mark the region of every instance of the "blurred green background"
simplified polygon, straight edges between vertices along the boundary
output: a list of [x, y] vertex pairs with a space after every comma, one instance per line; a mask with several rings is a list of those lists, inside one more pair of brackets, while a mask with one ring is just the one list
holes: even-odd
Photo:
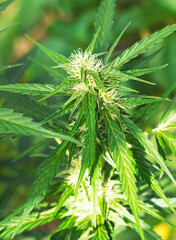
[[[4, 33], [0, 35], [0, 66], [15, 63], [25, 63], [22, 67], [11, 69], [0, 73], [0, 85], [5, 82], [12, 83], [19, 82], [58, 83], [58, 77], [48, 68], [54, 65], [50, 60], [27, 39], [24, 34], [26, 33], [36, 40], [41, 42], [51, 49], [59, 52], [67, 56], [74, 50], [80, 48], [85, 49], [92, 37], [94, 32], [94, 24], [100, 0], [15, 0], [7, 9], [0, 14], [0, 30], [14, 23], [19, 23]], [[47, 142], [35, 150], [31, 153], [24, 156], [16, 163], [11, 162], [18, 154], [23, 152], [34, 143], [39, 141], [39, 138], [15, 137], [16, 138], [3, 137], [0, 141], [0, 219], [1, 219], [22, 203], [26, 198], [36, 174], [36, 169], [49, 151]], [[113, 32], [111, 39], [112, 42], [123, 28], [131, 21], [131, 25], [127, 30], [116, 51], [120, 53], [124, 49], [130, 46], [138, 40], [142, 39], [157, 30], [165, 26], [176, 22], [176, 0], [118, 0], [115, 13]], [[160, 96], [176, 83], [176, 34], [174, 34], [161, 45], [157, 46], [153, 51], [159, 50], [158, 56], [154, 56], [148, 66], [156, 66], [167, 63], [169, 64], [167, 68], [145, 78], [158, 84], [155, 86], [148, 86], [140, 84], [134, 84], [134, 87], [139, 89], [141, 93]], [[28, 233], [25, 233], [14, 239], [19, 240], [39, 240], [49, 239], [49, 233], [53, 231], [57, 228], [57, 223], [53, 222]], [[176, 230], [165, 224], [149, 219], [149, 222], [153, 224], [155, 230], [162, 236], [164, 240], [176, 240]], [[3, 93], [0, 93], [0, 104], [16, 107], [20, 110], [20, 101], [17, 97], [12, 98], [6, 94], [5, 99]], [[135, 240], [139, 239], [135, 233], [130, 230], [121, 234], [118, 238], [120, 240]], [[164, 189], [170, 196], [174, 197], [173, 187]], [[153, 126], [158, 122], [157, 115], [148, 124]], [[176, 224], [176, 218], [168, 214], [168, 218]], [[173, 161], [171, 165], [174, 171], [176, 165]], [[27, 103], [23, 107], [21, 104], [21, 109], [27, 108]], [[34, 61], [40, 61], [40, 65]], [[32, 117], [36, 118], [34, 112]]]

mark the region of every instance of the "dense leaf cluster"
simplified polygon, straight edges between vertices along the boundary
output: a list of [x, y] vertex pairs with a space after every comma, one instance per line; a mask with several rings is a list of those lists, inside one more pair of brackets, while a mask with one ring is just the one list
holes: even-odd
[[[42, 138], [54, 138], [59, 144], [41, 165], [28, 198], [24, 204], [0, 223], [0, 236], [5, 239], [57, 219], [62, 219], [61, 223], [51, 239], [87, 239], [100, 240], [115, 239], [114, 229], [120, 225], [129, 227], [138, 232], [142, 240], [147, 239], [162, 239], [141, 218], [139, 213], [144, 212], [162, 221], [172, 224], [162, 217], [158, 211], [158, 207], [168, 207], [175, 214], [175, 210], [170, 200], [165, 195], [155, 175], [155, 168], [161, 168], [160, 172], [165, 172], [175, 185], [176, 182], [166, 164], [167, 154], [167, 146], [176, 156], [176, 137], [174, 136], [176, 127], [176, 116], [175, 111], [176, 98], [170, 102], [159, 123], [152, 133], [156, 138], [158, 149], [139, 126], [168, 98], [142, 95], [127, 85], [129, 80], [139, 81], [145, 84], [153, 84], [140, 78], [143, 75], [162, 69], [166, 65], [153, 68], [137, 68], [137, 63], [134, 70], [132, 60], [162, 41], [176, 30], [176, 24], [170, 25], [135, 44], [114, 59], [112, 54], [125, 30], [119, 35], [107, 52], [108, 44], [113, 20], [114, 1], [103, 0], [98, 11], [96, 26], [96, 32], [92, 41], [85, 51], [79, 49], [68, 58], [49, 49], [27, 36], [32, 41], [54, 61], [57, 65], [54, 70], [63, 80], [59, 85], [30, 83], [20, 84], [19, 83], [0, 85], [0, 91], [5, 92], [17, 93], [24, 95], [39, 96], [36, 102], [34, 98], [35, 114], [40, 117], [35, 121], [9, 108], [0, 107], [0, 126], [1, 136], [12, 134], [40, 136]], [[68, 96], [66, 102], [53, 113], [39, 103], [51, 97], [56, 97], [60, 95]], [[150, 200], [146, 196], [142, 196], [142, 188], [146, 189], [146, 183], [155, 192], [156, 198]], [[49, 204], [42, 202], [50, 195], [59, 194], [58, 203]], [[69, 169], [61, 171], [61, 166], [67, 165]], [[22, 155], [24, 156], [33, 150], [35, 146]], [[0, 70], [5, 70], [6, 66], [1, 66]], [[6, 7], [0, 4], [0, 9]], [[64, 116], [67, 121], [62, 121]]]

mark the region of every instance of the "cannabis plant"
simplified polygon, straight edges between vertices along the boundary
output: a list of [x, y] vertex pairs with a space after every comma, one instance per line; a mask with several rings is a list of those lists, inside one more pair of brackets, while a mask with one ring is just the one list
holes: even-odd
[[[110, 47], [108, 45], [115, 7], [114, 0], [102, 0], [96, 20], [95, 27], [96, 31], [92, 41], [86, 49], [79, 49], [72, 52], [68, 58], [47, 48], [27, 35], [26, 36], [51, 58], [55, 64], [51, 71], [58, 76], [58, 85], [31, 83], [19, 83], [0, 85], [1, 93], [8, 92], [21, 94], [19, 105], [24, 103], [24, 95], [31, 95], [33, 99], [31, 115], [35, 114], [36, 122], [23, 114], [6, 107], [0, 106], [0, 123], [1, 137], [11, 137], [16, 135], [37, 136], [48, 139], [48, 144], [51, 145], [50, 139], [54, 139], [58, 143], [51, 154], [44, 160], [39, 169], [31, 191], [25, 203], [17, 209], [0, 223], [0, 235], [3, 240], [57, 219], [61, 219], [58, 228], [51, 236], [52, 240], [63, 239], [72, 240], [85, 239], [102, 240], [115, 239], [120, 231], [120, 226], [132, 228], [139, 234], [142, 240], [149, 239], [161, 239], [143, 219], [144, 213], [148, 214], [159, 220], [175, 226], [161, 215], [159, 210], [166, 207], [175, 214], [175, 210], [171, 203], [174, 199], [167, 198], [157, 178], [167, 175], [175, 185], [175, 180], [167, 166], [167, 161], [169, 151], [176, 155], [176, 137], [174, 136], [176, 127], [176, 115], [175, 111], [176, 97], [172, 101], [167, 97], [173, 89], [161, 97], [142, 95], [128, 84], [129, 80], [138, 81], [145, 86], [152, 83], [141, 78], [141, 76], [164, 68], [168, 65], [150, 68], [143, 67], [154, 54], [134, 59], [162, 41], [176, 30], [176, 24], [170, 25], [138, 42], [117, 56], [114, 51], [128, 24]], [[168, 108], [162, 113], [157, 125], [152, 129], [145, 129], [145, 123], [165, 101]], [[48, 97], [58, 100], [58, 96], [64, 96], [65, 102], [56, 106], [51, 107]], [[42, 144], [44, 140], [28, 149], [22, 155], [26, 156]], [[49, 204], [46, 198], [53, 196], [59, 200]], [[15, 160], [21, 159], [19, 155]]]

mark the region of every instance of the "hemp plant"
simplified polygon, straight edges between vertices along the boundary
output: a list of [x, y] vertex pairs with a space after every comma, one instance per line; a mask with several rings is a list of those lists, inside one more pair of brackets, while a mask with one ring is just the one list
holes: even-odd
[[[45, 101], [46, 106], [49, 97], [53, 98], [59, 95], [67, 96], [66, 102], [54, 112], [49, 114], [39, 122], [35, 122], [19, 113], [7, 108], [0, 107], [0, 128], [3, 134], [11, 134], [36, 135], [42, 138], [54, 138], [59, 144], [43, 162], [39, 170], [28, 198], [25, 203], [0, 223], [0, 237], [4, 239], [11, 237], [57, 219], [61, 219], [57, 230], [51, 236], [51, 240], [64, 239], [76, 240], [80, 239], [107, 240], [117, 239], [118, 230], [120, 226], [133, 228], [139, 234], [142, 240], [148, 239], [153, 240], [161, 239], [142, 218], [145, 213], [150, 215], [173, 226], [173, 224], [159, 214], [158, 208], [167, 207], [175, 214], [175, 210], [170, 201], [166, 196], [157, 178], [158, 174], [163, 175], [165, 173], [175, 185], [175, 180], [167, 166], [168, 149], [176, 155], [176, 137], [174, 136], [176, 127], [176, 116], [175, 112], [176, 97], [171, 102], [166, 95], [162, 97], [149, 96], [141, 94], [127, 85], [128, 80], [138, 81], [144, 84], [154, 84], [142, 79], [141, 76], [164, 68], [168, 64], [157, 67], [149, 68], [140, 68], [147, 58], [144, 56], [138, 60], [134, 59], [162, 41], [176, 30], [176, 24], [170, 25], [138, 42], [117, 56], [113, 53], [120, 39], [128, 26], [122, 31], [113, 44], [109, 48], [108, 43], [112, 25], [115, 5], [114, 0], [103, 0], [98, 11], [95, 27], [96, 31], [92, 41], [85, 50], [79, 49], [74, 51], [68, 58], [45, 47], [28, 36], [26, 36], [50, 57], [56, 64], [54, 69], [63, 80], [58, 86], [47, 84], [27, 83], [21, 84], [17, 83], [0, 86], [1, 91], [39, 96], [37, 104], [38, 108], [42, 107], [39, 102]], [[161, 105], [166, 100], [168, 107], [159, 121], [157, 126], [148, 133], [141, 126]], [[47, 197], [54, 195], [58, 198], [58, 202], [47, 203]], [[155, 198], [150, 199], [151, 193], [155, 194]], [[155, 137], [157, 145], [153, 142]], [[28, 148], [28, 152], [33, 150]]]

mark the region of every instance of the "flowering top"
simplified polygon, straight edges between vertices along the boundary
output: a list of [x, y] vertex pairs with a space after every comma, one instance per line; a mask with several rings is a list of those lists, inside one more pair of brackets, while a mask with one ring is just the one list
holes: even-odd
[[[70, 76], [72, 78], [76, 80], [75, 84], [73, 88], [76, 92], [80, 92], [84, 91], [85, 92], [90, 91], [90, 87], [93, 91], [97, 86], [97, 84], [95, 78], [95, 74], [101, 75], [99, 74], [105, 69], [105, 65], [104, 65], [102, 60], [97, 58], [97, 54], [91, 54], [93, 53], [86, 51], [84, 53], [82, 49], [79, 49], [70, 55], [70, 61], [67, 65], [66, 69]], [[116, 93], [115, 90], [106, 89], [108, 90], [104, 92], [104, 90], [100, 88], [98, 92], [99, 93], [99, 97], [103, 100], [104, 103], [110, 103], [116, 97]], [[99, 81], [103, 81], [102, 79]], [[84, 76], [81, 75], [83, 74]]]
[[78, 49], [78, 50], [71, 54], [70, 59], [70, 63], [68, 68], [67, 69], [68, 73], [74, 78], [79, 79], [81, 79], [81, 69], [83, 69], [86, 71], [94, 71], [98, 73], [104, 68], [102, 60], [97, 59], [96, 54], [92, 54], [89, 52], [83, 52], [82, 49]]

